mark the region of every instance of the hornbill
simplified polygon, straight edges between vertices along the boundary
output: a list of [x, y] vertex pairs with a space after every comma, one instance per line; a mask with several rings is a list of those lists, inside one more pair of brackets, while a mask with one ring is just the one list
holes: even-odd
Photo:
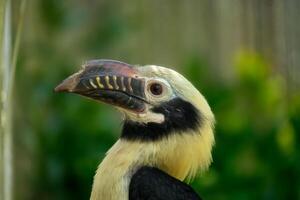
[[70, 76], [55, 88], [55, 91], [75, 93], [95, 100], [113, 105], [125, 115], [120, 138], [110, 149], [96, 171], [90, 200], [188, 200], [201, 199], [193, 189], [182, 181], [192, 179], [198, 172], [202, 172], [208, 168], [212, 160], [211, 152], [214, 141], [213, 129], [214, 125], [214, 116], [206, 100], [192, 84], [180, 74], [173, 70], [164, 67], [152, 65], [136, 66], [113, 60], [92, 60], [85, 63], [80, 71]]

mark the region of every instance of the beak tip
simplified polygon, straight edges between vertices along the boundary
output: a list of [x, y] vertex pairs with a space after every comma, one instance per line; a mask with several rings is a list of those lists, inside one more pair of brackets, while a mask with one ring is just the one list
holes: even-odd
[[54, 92], [70, 92], [69, 88], [67, 88], [63, 83], [61, 84], [60, 84], [54, 88]]
[[75, 89], [79, 81], [79, 79], [80, 73], [78, 72], [70, 76], [64, 80], [57, 86], [54, 88], [54, 92], [73, 92]]
[[65, 80], [57, 86], [54, 88], [54, 92], [73, 92], [73, 91], [77, 84], [76, 83], [73, 79], [67, 79]]

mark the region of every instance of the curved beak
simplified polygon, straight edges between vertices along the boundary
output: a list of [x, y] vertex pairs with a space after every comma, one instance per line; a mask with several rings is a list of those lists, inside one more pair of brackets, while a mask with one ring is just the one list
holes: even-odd
[[144, 78], [139, 77], [138, 71], [132, 66], [128, 64], [117, 61], [109, 60], [93, 60], [87, 62], [80, 71], [70, 76], [55, 88], [55, 92], [65, 92], [74, 93], [99, 101], [103, 102], [136, 112], [143, 112], [146, 107], [145, 93], [144, 92], [145, 82]]

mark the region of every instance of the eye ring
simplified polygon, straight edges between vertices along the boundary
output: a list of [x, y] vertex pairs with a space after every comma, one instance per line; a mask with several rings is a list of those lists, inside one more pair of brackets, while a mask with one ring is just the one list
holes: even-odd
[[151, 83], [148, 88], [149, 88], [150, 93], [155, 96], [160, 96], [163, 92], [164, 91], [163, 86], [162, 84], [155, 82], [153, 83]]

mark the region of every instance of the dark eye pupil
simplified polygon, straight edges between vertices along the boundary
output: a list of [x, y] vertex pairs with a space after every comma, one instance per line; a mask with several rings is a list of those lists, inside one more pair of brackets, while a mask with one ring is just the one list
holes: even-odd
[[151, 93], [155, 95], [159, 95], [162, 94], [163, 90], [162, 85], [155, 83], [151, 85], [150, 88]]

